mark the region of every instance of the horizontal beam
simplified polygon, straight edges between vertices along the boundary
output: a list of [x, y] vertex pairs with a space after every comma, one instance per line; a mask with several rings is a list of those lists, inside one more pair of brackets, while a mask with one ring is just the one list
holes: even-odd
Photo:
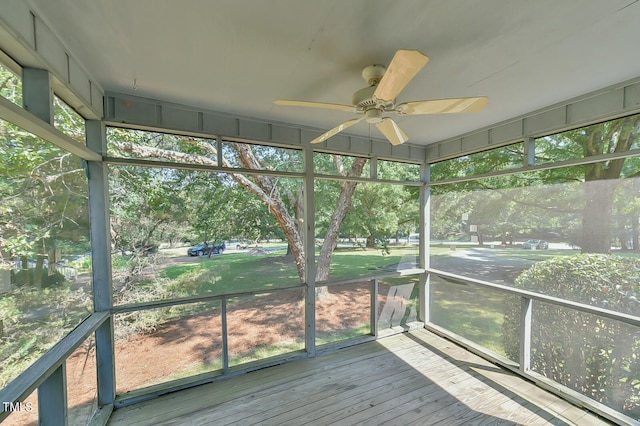
[[432, 163], [495, 148], [522, 141], [528, 138], [536, 138], [640, 112], [640, 77], [615, 85], [502, 122], [453, 138], [426, 146], [426, 156], [427, 162]]
[[376, 279], [380, 280], [381, 279], [415, 275], [419, 275], [425, 272], [425, 270], [420, 268], [412, 268], [410, 269], [406, 269], [395, 271], [391, 271], [383, 273], [344, 279], [339, 279], [315, 282], [317, 287], [324, 286], [330, 286], [354, 284], [370, 281]]
[[[272, 122], [262, 119], [233, 115], [147, 98], [112, 92], [107, 92], [105, 96], [104, 119], [108, 125], [143, 130], [157, 131], [242, 142], [260, 143], [275, 146], [294, 148], [302, 148], [326, 130], [279, 122]], [[366, 157], [375, 156], [380, 159], [384, 159], [419, 164], [424, 162], [426, 152], [424, 147], [408, 144], [393, 146], [383, 139], [368, 138], [345, 134], [340, 134], [321, 144], [313, 146], [314, 151]]]
[[32, 113], [11, 102], [4, 97], [0, 97], [0, 118], [9, 122], [45, 140], [50, 142], [63, 149], [85, 160], [92, 161], [102, 161], [102, 156], [84, 145], [68, 136], [36, 116]]
[[466, 284], [472, 284], [491, 289], [550, 304], [557, 306], [591, 314], [622, 322], [629, 325], [640, 327], [640, 317], [611, 310], [550, 296], [540, 293], [529, 291], [476, 279], [430, 268], [425, 271], [446, 280]]
[[289, 290], [303, 289], [307, 286], [305, 284], [294, 285], [294, 286], [279, 287], [257, 290], [249, 290], [217, 294], [209, 294], [164, 300], [114, 306], [110, 311], [114, 314], [118, 314], [143, 310], [160, 308], [187, 304], [196, 303], [208, 302], [236, 297], [257, 295]]
[[304, 178], [304, 172], [291, 172], [263, 169], [258, 170], [252, 169], [216, 166], [203, 164], [183, 163], [163, 161], [128, 158], [105, 157], [104, 162], [110, 165], [123, 166], [152, 167], [157, 168], [168, 168], [184, 170], [189, 170], [221, 173], [251, 175], [264, 175], [291, 178]]
[[[291, 172], [263, 169], [258, 170], [242, 168], [236, 168], [217, 166], [200, 164], [163, 161], [129, 158], [105, 157], [104, 162], [109, 165], [163, 168], [167, 168], [232, 174], [255, 175], [263, 175], [290, 178], [302, 178], [305, 176], [304, 172]], [[407, 186], [421, 186], [425, 183], [417, 181], [405, 181], [382, 179], [376, 179], [368, 177], [358, 177], [322, 174], [315, 174], [313, 178], [325, 180], [344, 181], [398, 185]]]
[[610, 153], [574, 159], [536, 165], [519, 167], [480, 174], [453, 178], [429, 182], [428, 186], [436, 186], [463, 182], [474, 181], [489, 178], [537, 171], [579, 166], [626, 158], [630, 158], [640, 156], [640, 148], [627, 151]]
[[[306, 288], [306, 284], [301, 284], [283, 287], [279, 287], [256, 290], [250, 290], [217, 294], [212, 295], [208, 294], [179, 298], [164, 300], [122, 305], [116, 306], [111, 309], [111, 313], [118, 314], [136, 311], [166, 307], [194, 303], [207, 302], [229, 298], [254, 295]], [[356, 278], [341, 279], [324, 281], [318, 283], [319, 286], [329, 286], [353, 284], [370, 281], [374, 279], [382, 279], [396, 277], [422, 274], [426, 270], [417, 268], [401, 270], [369, 275]]]
[[315, 179], [339, 181], [346, 181], [355, 182], [370, 183], [385, 184], [407, 186], [411, 186], [418, 187], [424, 185], [424, 182], [414, 181], [404, 181], [396, 180], [382, 179], [367, 177], [357, 177], [336, 175], [320, 174], [314, 174]]

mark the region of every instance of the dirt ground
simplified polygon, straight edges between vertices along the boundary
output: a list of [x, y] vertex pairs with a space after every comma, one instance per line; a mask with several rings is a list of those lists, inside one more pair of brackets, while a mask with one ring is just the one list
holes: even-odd
[[[219, 369], [222, 358], [222, 323], [220, 308], [216, 307], [164, 323], [153, 332], [146, 334], [136, 334], [116, 343], [116, 373], [117, 393], [122, 394], [132, 390], [184, 376]], [[229, 304], [227, 313], [229, 353], [232, 365], [238, 360], [248, 356], [258, 347], [269, 347], [277, 344], [289, 348], [293, 346], [301, 350], [304, 346], [304, 294], [298, 290], [289, 290], [270, 294], [251, 297]], [[368, 284], [332, 288], [328, 296], [318, 299], [316, 305], [317, 335], [339, 334], [341, 330], [353, 328], [369, 322], [370, 293]], [[86, 424], [96, 403], [96, 372], [94, 347], [80, 347], [68, 360], [66, 365], [68, 386], [69, 424]], [[35, 391], [25, 402], [31, 402], [31, 412], [15, 412], [5, 421], [11, 425], [24, 425], [37, 424], [37, 399]], [[163, 262], [161, 268], [182, 261], [194, 262], [194, 258], [185, 257]], [[386, 290], [381, 288], [381, 293], [386, 295]]]

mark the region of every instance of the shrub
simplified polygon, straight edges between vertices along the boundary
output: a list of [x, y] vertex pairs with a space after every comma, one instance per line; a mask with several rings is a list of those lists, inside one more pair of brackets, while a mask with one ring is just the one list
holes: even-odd
[[40, 290], [21, 288], [15, 289], [11, 292], [3, 294], [0, 300], [0, 320], [3, 324], [3, 332], [0, 338], [0, 387], [4, 386], [25, 370], [28, 366], [67, 334], [83, 320], [93, 310], [91, 294], [81, 289], [71, 291], [70, 287], [54, 287]]
[[[640, 418], [640, 330], [635, 327], [594, 315], [543, 303], [534, 302], [531, 359], [531, 369], [634, 418]], [[537, 263], [520, 275], [515, 282], [516, 287], [582, 303], [640, 316], [640, 305], [638, 298], [640, 291], [640, 260], [601, 254], [582, 254], [577, 256], [558, 257]], [[512, 301], [507, 307], [503, 327], [506, 353], [513, 359], [518, 359], [519, 346], [520, 304]]]
[[[49, 275], [48, 271], [45, 269], [41, 271], [41, 288], [49, 288], [53, 287], [60, 286], [65, 282], [65, 277], [61, 273], [57, 272], [51, 275]], [[14, 273], [13, 284], [19, 287], [25, 287], [25, 278], [23, 269]], [[28, 271], [28, 282], [33, 282], [36, 274], [36, 269], [31, 267]]]
[[[192, 296], [203, 293], [203, 286], [214, 284], [218, 278], [216, 271], [205, 268], [199, 268], [193, 271], [182, 274], [175, 279], [155, 277], [153, 281], [142, 282], [130, 287], [127, 291], [119, 294], [116, 304], [138, 303], [156, 300], [164, 300]], [[141, 310], [118, 315], [115, 316], [115, 336], [118, 341], [122, 340], [134, 334], [148, 334], [154, 332], [168, 321], [190, 314], [200, 312], [203, 308], [203, 304], [198, 303], [162, 308]]]

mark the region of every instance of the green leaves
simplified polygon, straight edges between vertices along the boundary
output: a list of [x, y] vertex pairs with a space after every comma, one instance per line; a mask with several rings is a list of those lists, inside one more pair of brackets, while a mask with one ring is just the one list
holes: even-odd
[[[637, 328], [615, 321], [588, 314], [543, 303], [534, 303], [531, 362], [533, 370], [635, 418], [640, 418], [640, 389], [637, 385], [637, 379], [640, 375], [640, 332]], [[516, 287], [578, 302], [606, 308], [640, 317], [640, 304], [638, 300], [638, 283], [640, 279], [640, 259], [598, 254], [579, 254], [581, 255], [557, 257], [535, 264], [519, 276], [515, 283]], [[513, 360], [518, 358], [519, 338], [520, 305], [517, 301], [507, 304], [503, 328], [505, 348]]]

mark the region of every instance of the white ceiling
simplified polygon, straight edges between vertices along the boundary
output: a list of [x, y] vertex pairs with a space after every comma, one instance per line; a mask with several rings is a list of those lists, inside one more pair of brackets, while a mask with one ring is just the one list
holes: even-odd
[[[355, 116], [349, 113], [272, 105], [279, 98], [350, 104], [352, 93], [366, 85], [360, 73], [369, 64], [388, 64], [397, 49], [417, 49], [430, 56], [430, 61], [399, 97], [398, 101], [488, 95], [489, 106], [481, 113], [397, 117], [397, 121], [413, 143], [422, 145], [446, 139], [554, 104], [640, 75], [640, 2], [634, 0], [275, 0], [30, 0], [35, 10], [104, 89], [250, 117], [329, 129]], [[364, 121], [346, 131], [352, 134], [381, 136]]]

